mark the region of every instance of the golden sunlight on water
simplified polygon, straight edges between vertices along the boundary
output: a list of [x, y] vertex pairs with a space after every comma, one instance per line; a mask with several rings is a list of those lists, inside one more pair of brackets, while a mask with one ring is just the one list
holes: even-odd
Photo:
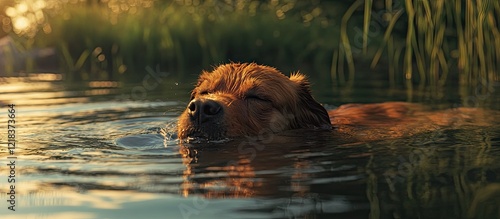
[[0, 77], [0, 83], [2, 86], [2, 90], [1, 88], [0, 93], [20, 93], [29, 91], [42, 90], [47, 90], [53, 87], [52, 86], [51, 84], [47, 82], [33, 83], [29, 83], [24, 80], [27, 78], [15, 77]]
[[119, 87], [120, 83], [116, 81], [93, 81], [89, 82], [89, 87], [93, 88], [114, 87]]
[[[24, 183], [19, 185], [20, 190], [16, 191], [23, 194], [28, 194], [26, 198], [20, 199], [19, 205], [25, 207], [38, 208], [45, 207], [43, 208], [55, 207], [63, 205], [67, 207], [80, 206], [87, 206], [90, 208], [99, 209], [103, 211], [108, 210], [119, 210], [124, 208], [128, 203], [141, 202], [160, 199], [166, 195], [128, 191], [118, 191], [94, 190], [83, 193], [76, 191], [72, 188], [66, 187], [62, 187], [55, 191], [44, 191], [43, 185], [37, 185], [39, 191], [25, 191], [25, 189], [31, 186]], [[92, 213], [82, 213], [60, 210], [62, 212], [50, 214], [50, 218], [95, 218], [99, 217]], [[25, 209], [17, 215], [4, 215], [1, 217], [5, 219], [16, 218], [40, 218], [40, 213]], [[1, 195], [2, 199], [6, 199], [5, 195]]]
[[61, 74], [49, 73], [39, 73], [35, 74], [29, 74], [29, 78], [30, 80], [39, 81], [60, 81], [62, 80], [62, 76]]
[[0, 94], [2, 97], [0, 101], [11, 104], [22, 105], [27, 109], [34, 106], [48, 106], [57, 104], [74, 103], [81, 103], [88, 102], [88, 97], [82, 97], [66, 91], [57, 91], [58, 89], [52, 81], [60, 80], [60, 75], [54, 74], [48, 74], [34, 75], [34, 74], [28, 78], [37, 80], [33, 81], [22, 81], [27, 79], [25, 78], [3, 78], [0, 81], [2, 87]]

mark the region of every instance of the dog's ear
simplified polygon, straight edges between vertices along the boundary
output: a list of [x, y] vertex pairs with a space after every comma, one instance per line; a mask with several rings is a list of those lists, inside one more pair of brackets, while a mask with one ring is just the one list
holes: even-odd
[[294, 120], [297, 127], [293, 128], [310, 128], [311, 126], [321, 128], [327, 129], [331, 129], [331, 124], [329, 116], [325, 108], [315, 100], [312, 96], [310, 88], [310, 84], [305, 75], [298, 73], [292, 73], [289, 79], [298, 85], [298, 93], [299, 101], [296, 105], [295, 116]]

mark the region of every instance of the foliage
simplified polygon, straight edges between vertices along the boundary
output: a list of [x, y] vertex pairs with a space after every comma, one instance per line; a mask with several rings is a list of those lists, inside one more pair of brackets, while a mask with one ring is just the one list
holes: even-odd
[[[63, 4], [59, 1], [48, 1], [43, 11], [45, 16], [44, 23], [33, 38], [37, 47], [57, 47], [64, 67], [61, 71], [69, 74], [68, 78], [81, 79], [123, 79], [132, 80], [145, 73], [144, 67], [160, 65], [162, 69], [173, 72], [180, 76], [227, 61], [246, 62], [256, 62], [291, 69], [304, 65], [315, 66], [324, 66], [323, 69], [329, 69], [329, 57], [338, 42], [335, 37], [339, 33], [329, 17], [342, 13], [337, 9], [324, 12], [318, 3], [310, 3], [316, 1], [209, 1], [165, 1], [135, 0], [79, 1]], [[19, 30], [17, 34], [25, 38], [31, 38], [31, 36]]]
[[[384, 0], [385, 6], [375, 13], [372, 7], [374, 0], [358, 0], [353, 4], [344, 17], [342, 25], [344, 28], [348, 25], [346, 21], [352, 16], [349, 12], [364, 5], [363, 43], [361, 47], [365, 54], [370, 38], [384, 35], [377, 52], [373, 54], [372, 66], [375, 66], [383, 55], [387, 56], [389, 73], [389, 79], [393, 85], [398, 74], [403, 76], [409, 90], [415, 82], [422, 86], [440, 87], [446, 84], [450, 77], [458, 78], [459, 84], [468, 85], [482, 89], [491, 90], [494, 82], [499, 80], [498, 67], [498, 55], [500, 51], [499, 31], [498, 27], [500, 8], [500, 2], [496, 1], [468, 0], [459, 1], [451, 0], [436, 1], [432, 0]], [[349, 72], [354, 75], [354, 66], [352, 58], [351, 43], [345, 35], [341, 40], [340, 53], [335, 61], [342, 62], [345, 58], [349, 64]], [[397, 25], [406, 29], [406, 34], [399, 38]], [[371, 29], [379, 30], [374, 33]]]
[[[468, 1], [442, 0], [357, 0], [349, 1], [249, 0], [176, 0], [166, 1], [144, 0], [76, 0], [70, 1], [48, 0], [8, 0], [2, 28], [16, 39], [20, 48], [27, 50], [37, 47], [57, 47], [62, 72], [71, 80], [92, 80], [96, 79], [131, 80], [142, 77], [147, 66], [156, 66], [182, 77], [224, 62], [255, 62], [275, 66], [286, 72], [295, 69], [306, 70], [308, 74], [323, 81], [332, 81], [334, 85], [352, 85], [357, 80], [368, 80], [373, 77], [369, 72], [388, 72], [380, 74], [393, 86], [403, 84], [411, 91], [416, 83], [420, 87], [440, 87], [451, 82], [480, 89], [482, 93], [491, 93], [493, 84], [498, 81], [498, 56], [500, 48], [500, 33], [498, 29], [500, 2], [479, 0]], [[370, 68], [378, 70], [360, 69], [364, 62], [371, 62]]]

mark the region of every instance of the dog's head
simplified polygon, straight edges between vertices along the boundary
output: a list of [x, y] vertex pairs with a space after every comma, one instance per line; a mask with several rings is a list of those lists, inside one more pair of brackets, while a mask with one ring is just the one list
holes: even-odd
[[232, 63], [219, 66], [211, 72], [202, 72], [194, 89], [191, 94], [191, 99], [186, 109], [180, 117], [178, 125], [178, 136], [182, 139], [193, 137], [212, 140], [243, 136], [252, 136], [268, 132], [274, 133], [292, 129], [305, 128], [320, 128], [327, 129], [331, 128], [330, 120], [327, 112], [311, 95], [309, 84], [305, 76], [297, 73], [287, 77], [274, 68], [255, 64], [240, 64]]

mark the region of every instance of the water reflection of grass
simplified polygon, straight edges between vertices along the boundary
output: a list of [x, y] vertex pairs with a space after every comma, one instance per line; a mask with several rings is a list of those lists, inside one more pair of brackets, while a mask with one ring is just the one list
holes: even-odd
[[[388, 213], [396, 218], [434, 218], [438, 217], [447, 218], [454, 217], [481, 218], [497, 218], [499, 214], [498, 205], [500, 189], [498, 182], [498, 162], [494, 161], [497, 152], [494, 148], [495, 141], [487, 136], [492, 136], [498, 131], [470, 130], [466, 128], [462, 130], [449, 130], [435, 136], [424, 136], [423, 142], [419, 141], [420, 136], [409, 140], [390, 141], [388, 157], [380, 154], [372, 156], [367, 166], [367, 196], [370, 201], [372, 218], [385, 218]], [[389, 167], [380, 172], [381, 165]], [[379, 148], [384, 146], [375, 144], [372, 148]], [[444, 206], [448, 211], [440, 211]], [[403, 145], [409, 145], [411, 150], [407, 147]]]
[[[18, 0], [18, 5], [24, 2], [28, 8], [11, 5], [6, 11], [13, 21], [8, 23], [4, 18], [4, 29], [10, 25], [13, 33], [17, 34], [17, 41], [28, 49], [33, 46], [52, 46], [58, 49], [63, 69], [71, 79], [126, 79], [137, 78], [144, 74], [144, 67], [161, 64], [163, 69], [174, 72], [181, 76], [186, 73], [230, 60], [237, 61], [253, 61], [278, 67], [286, 71], [290, 69], [314, 69], [317, 77], [339, 85], [350, 84], [365, 77], [355, 67], [359, 60], [368, 59], [372, 61], [372, 66], [385, 66], [387, 78], [391, 85], [404, 84], [411, 89], [414, 84], [437, 87], [444, 85], [451, 80], [488, 90], [491, 82], [498, 81], [497, 64], [500, 45], [497, 15], [500, 11], [500, 3], [496, 1], [464, 1], [360, 0], [348, 2], [342, 1], [309, 1], [287, 0], [260, 1], [214, 0], [196, 1], [108, 0], [96, 1], [85, 0], [65, 2], [54, 0], [36, 1]], [[28, 25], [23, 29], [22, 21], [35, 23], [38, 28]], [[15, 14], [11, 7], [24, 12]]]

